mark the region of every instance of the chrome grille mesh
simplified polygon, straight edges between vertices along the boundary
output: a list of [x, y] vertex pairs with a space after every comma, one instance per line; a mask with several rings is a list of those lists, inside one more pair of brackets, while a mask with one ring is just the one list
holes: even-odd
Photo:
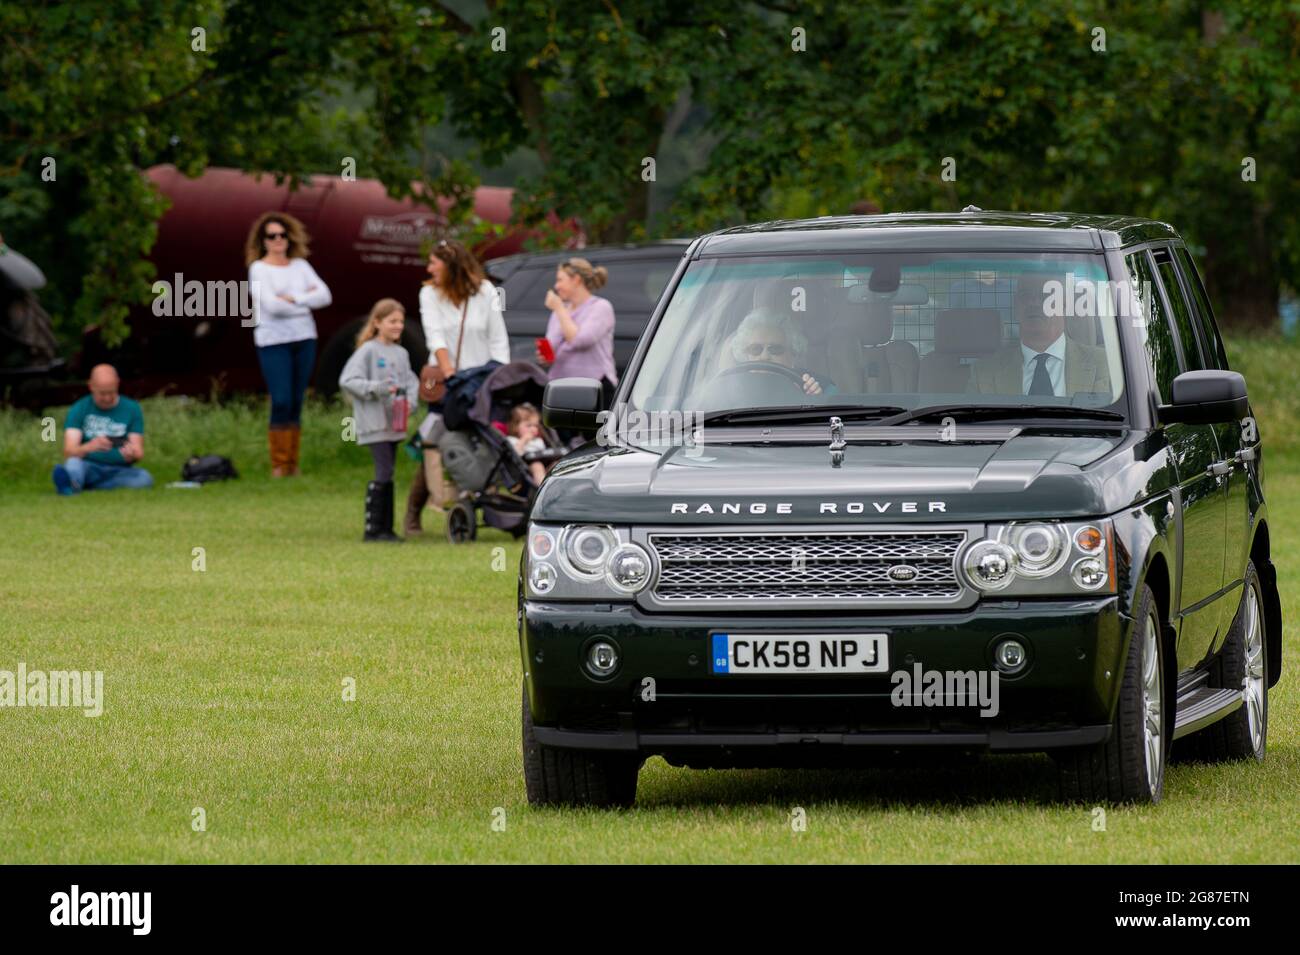
[[[955, 573], [953, 560], [967, 537], [963, 530], [922, 532], [769, 533], [685, 534], [651, 533], [649, 540], [659, 560], [659, 575], [653, 591], [657, 600], [681, 605], [759, 600], [795, 602], [837, 600], [872, 601], [896, 603], [925, 598], [951, 600], [963, 592]], [[911, 580], [892, 579], [888, 572], [902, 564], [916, 571]]]

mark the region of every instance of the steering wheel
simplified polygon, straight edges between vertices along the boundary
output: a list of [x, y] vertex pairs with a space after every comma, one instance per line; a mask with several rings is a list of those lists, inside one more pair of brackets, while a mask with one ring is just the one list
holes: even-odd
[[740, 363], [721, 371], [715, 376], [715, 380], [734, 375], [748, 373], [762, 373], [775, 374], [788, 380], [797, 386], [801, 394], [804, 394], [804, 387], [803, 374], [785, 365], [767, 361], [749, 361]]

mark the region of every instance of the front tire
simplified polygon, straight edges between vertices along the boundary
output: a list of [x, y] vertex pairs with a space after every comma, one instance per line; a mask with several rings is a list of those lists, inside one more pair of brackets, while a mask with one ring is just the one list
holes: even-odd
[[477, 524], [477, 516], [474, 508], [462, 501], [457, 501], [447, 513], [446, 520], [446, 531], [449, 541], [454, 544], [471, 541], [476, 538]]
[[535, 806], [554, 806], [629, 807], [634, 803], [640, 760], [632, 754], [555, 748], [537, 743], [526, 687], [522, 694], [522, 736], [524, 773], [528, 802]]
[[1100, 745], [1057, 751], [1056, 757], [1062, 798], [1072, 801], [1157, 802], [1162, 798], [1171, 727], [1165, 693], [1164, 649], [1157, 605], [1151, 589], [1143, 585], [1126, 660], [1110, 740]]
[[1224, 718], [1180, 740], [1176, 746], [1179, 759], [1209, 763], [1249, 759], [1263, 761], [1267, 743], [1268, 698], [1267, 636], [1262, 588], [1253, 563], [1248, 561], [1241, 603], [1223, 648], [1210, 666], [1208, 684], [1214, 688], [1241, 689], [1244, 704]]

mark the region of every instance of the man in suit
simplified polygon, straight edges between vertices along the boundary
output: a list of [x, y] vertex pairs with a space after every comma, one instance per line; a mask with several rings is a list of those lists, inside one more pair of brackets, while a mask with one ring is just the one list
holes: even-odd
[[1071, 398], [1079, 392], [1110, 394], [1111, 390], [1107, 360], [1103, 348], [1073, 340], [1066, 335], [1065, 309], [1068, 289], [1065, 275], [1025, 274], [1019, 280], [1013, 299], [1013, 314], [1019, 324], [1020, 340], [981, 360], [973, 367], [970, 390], [982, 394], [1016, 395]]

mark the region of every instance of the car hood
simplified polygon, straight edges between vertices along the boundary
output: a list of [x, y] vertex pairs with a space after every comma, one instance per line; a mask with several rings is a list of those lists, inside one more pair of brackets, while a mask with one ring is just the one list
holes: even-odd
[[1124, 506], [1132, 493], [1113, 485], [1124, 464], [1116, 450], [1132, 445], [1124, 433], [1104, 434], [1018, 434], [1004, 441], [970, 442], [913, 441], [850, 443], [837, 468], [826, 445], [710, 443], [698, 448], [677, 447], [663, 450], [588, 446], [563, 459], [544, 483], [532, 512], [535, 520], [653, 524], [840, 523], [980, 522], [1015, 518], [1099, 516]]

